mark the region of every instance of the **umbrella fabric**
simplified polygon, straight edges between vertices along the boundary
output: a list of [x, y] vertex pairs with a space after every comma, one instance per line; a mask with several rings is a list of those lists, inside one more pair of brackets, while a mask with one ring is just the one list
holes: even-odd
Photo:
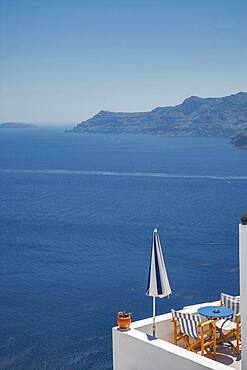
[[153, 337], [155, 337], [156, 328], [155, 319], [155, 298], [157, 297], [162, 298], [170, 295], [171, 291], [169, 282], [166, 270], [159, 237], [157, 229], [154, 229], [153, 236], [152, 247], [150, 261], [148, 282], [146, 292], [147, 295], [152, 296], [153, 300]]
[[150, 259], [149, 274], [147, 287], [146, 294], [153, 297], [158, 297], [162, 298], [171, 295], [171, 290], [167, 274], [163, 256], [162, 251], [161, 245], [157, 229], [155, 229], [153, 233], [153, 237], [151, 255]]

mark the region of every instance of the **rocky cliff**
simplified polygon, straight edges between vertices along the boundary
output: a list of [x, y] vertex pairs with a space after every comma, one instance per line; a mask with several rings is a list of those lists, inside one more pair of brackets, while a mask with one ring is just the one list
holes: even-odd
[[224, 97], [216, 98], [202, 98], [195, 96], [190, 97], [186, 99], [179, 105], [167, 107], [158, 107], [149, 112], [131, 113], [120, 113], [105, 111], [101, 111], [91, 118], [76, 125], [71, 131], [78, 133], [136, 133], [160, 135], [173, 136], [201, 136], [224, 137], [230, 137], [235, 135], [244, 130], [247, 126], [247, 92], [241, 92], [236, 94]]

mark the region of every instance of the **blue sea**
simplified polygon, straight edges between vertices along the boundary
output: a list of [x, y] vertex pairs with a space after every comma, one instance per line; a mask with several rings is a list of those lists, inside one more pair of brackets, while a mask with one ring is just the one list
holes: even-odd
[[152, 315], [152, 300], [145, 295], [152, 231], [154, 227], [158, 227], [173, 295], [168, 299], [158, 299], [156, 312], [161, 313], [190, 304], [218, 299], [221, 291], [233, 294], [239, 293], [238, 242], [238, 225], [241, 215], [247, 208], [247, 151], [235, 149], [224, 139], [200, 138], [171, 138], [136, 135], [83, 135], [64, 133], [62, 128], [47, 129], [41, 128], [31, 130], [1, 129], [0, 134], [0, 369], [23, 369], [110, 370], [112, 366], [111, 343], [111, 328], [115, 325], [117, 312], [124, 309], [132, 312], [134, 321]]

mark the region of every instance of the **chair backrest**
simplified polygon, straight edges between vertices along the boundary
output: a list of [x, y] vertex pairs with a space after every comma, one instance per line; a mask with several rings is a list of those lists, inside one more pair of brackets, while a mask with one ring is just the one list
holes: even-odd
[[181, 333], [186, 334], [190, 336], [195, 338], [199, 338], [200, 334], [198, 330], [198, 326], [202, 321], [202, 316], [198, 314], [186, 313], [179, 311], [171, 310], [172, 312], [173, 317], [177, 319], [179, 323]]
[[228, 308], [232, 309], [233, 313], [233, 321], [237, 320], [236, 319], [236, 314], [240, 313], [240, 296], [234, 296], [223, 293], [221, 293], [221, 301], [224, 306]]

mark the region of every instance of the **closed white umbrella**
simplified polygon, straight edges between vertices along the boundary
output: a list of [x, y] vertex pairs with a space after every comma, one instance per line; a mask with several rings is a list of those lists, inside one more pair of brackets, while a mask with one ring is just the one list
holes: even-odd
[[153, 232], [153, 236], [151, 254], [150, 259], [149, 274], [147, 287], [146, 294], [153, 297], [153, 336], [155, 336], [155, 297], [163, 298], [171, 294], [171, 290], [167, 274], [163, 256], [162, 251], [161, 245], [157, 229], [155, 228]]

